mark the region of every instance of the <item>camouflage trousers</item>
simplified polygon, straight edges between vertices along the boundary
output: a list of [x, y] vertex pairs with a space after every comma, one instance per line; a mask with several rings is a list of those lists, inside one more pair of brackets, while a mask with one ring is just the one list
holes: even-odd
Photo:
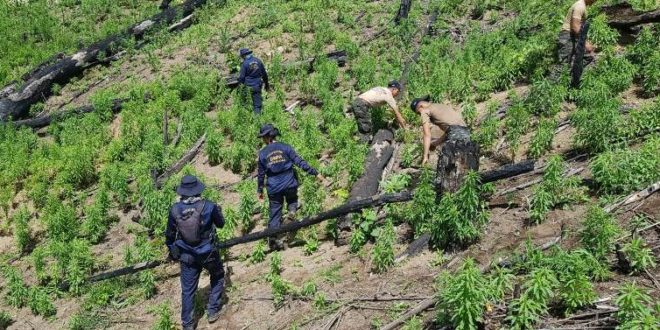
[[572, 65], [572, 63], [575, 51], [576, 40], [572, 37], [570, 32], [562, 30], [559, 35], [557, 44], [557, 48], [558, 62], [561, 64], [565, 64]]
[[353, 114], [357, 122], [358, 130], [361, 135], [361, 140], [366, 140], [367, 142], [370, 138], [371, 133], [372, 135], [373, 126], [371, 118], [371, 112], [369, 104], [365, 101], [359, 98], [357, 98], [352, 102], [350, 110]]

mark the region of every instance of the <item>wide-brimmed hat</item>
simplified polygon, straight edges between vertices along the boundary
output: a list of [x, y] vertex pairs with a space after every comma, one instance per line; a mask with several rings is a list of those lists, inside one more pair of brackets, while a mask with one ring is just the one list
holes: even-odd
[[276, 128], [271, 124], [264, 124], [260, 129], [258, 136], [259, 138], [267, 136], [274, 137], [275, 137], [279, 134], [279, 130]]
[[398, 90], [402, 90], [402, 86], [401, 85], [398, 81], [394, 80], [388, 83], [387, 87], [392, 88], [397, 88]]
[[241, 48], [239, 52], [240, 57], [241, 56], [245, 56], [253, 53], [252, 52], [250, 49], [246, 48]]
[[205, 188], [204, 184], [199, 181], [197, 177], [191, 175], [187, 175], [182, 178], [181, 183], [176, 192], [182, 196], [196, 196], [201, 194]]
[[413, 99], [413, 100], [410, 105], [411, 109], [416, 112], [418, 104], [423, 101], [427, 102], [430, 101], [430, 97], [431, 96], [427, 95], [426, 96], [418, 98]]

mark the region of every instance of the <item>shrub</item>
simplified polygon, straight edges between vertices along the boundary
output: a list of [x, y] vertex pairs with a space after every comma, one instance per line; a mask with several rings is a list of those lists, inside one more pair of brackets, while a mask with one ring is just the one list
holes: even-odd
[[4, 266], [3, 272], [5, 279], [5, 283], [7, 290], [5, 294], [5, 298], [8, 304], [13, 307], [20, 308], [26, 305], [28, 301], [29, 295], [29, 289], [24, 283], [23, 279], [19, 273], [16, 269], [10, 266]]
[[487, 222], [489, 217], [487, 204], [484, 200], [482, 196], [492, 192], [492, 184], [481, 185], [479, 181], [479, 174], [471, 170], [464, 178], [463, 184], [457, 192], [444, 195], [438, 206], [434, 211], [432, 221], [429, 228], [431, 236], [431, 242], [434, 246], [442, 248], [449, 247], [461, 247], [475, 241], [479, 238], [482, 229]]
[[0, 329], [5, 329], [9, 327], [12, 323], [13, 322], [10, 314], [5, 311], [0, 311]]
[[450, 324], [458, 330], [475, 330], [479, 328], [489, 295], [487, 279], [481, 274], [473, 259], [467, 259], [456, 273], [451, 276], [445, 273], [439, 276], [438, 280], [438, 312], [437, 317], [440, 322], [444, 324]]
[[254, 250], [251, 255], [250, 260], [253, 264], [259, 263], [265, 260], [266, 251], [267, 247], [267, 243], [263, 240], [260, 240], [255, 246]]
[[394, 251], [393, 246], [396, 240], [396, 236], [391, 219], [387, 219], [386, 223], [381, 229], [376, 236], [376, 242], [372, 254], [373, 267], [376, 272], [381, 273], [385, 271], [394, 264]]
[[636, 286], [635, 283], [626, 283], [620, 288], [617, 296], [615, 302], [619, 309], [615, 316], [619, 324], [616, 329], [627, 330], [634, 330], [632, 329], [647, 330], [656, 329], [659, 320], [655, 312], [649, 307], [654, 300], [644, 290]]
[[56, 309], [51, 300], [49, 294], [42, 288], [36, 287], [30, 289], [29, 296], [28, 304], [33, 314], [37, 315], [41, 315], [45, 317], [49, 317], [56, 314]]
[[28, 222], [30, 218], [30, 214], [26, 207], [22, 206], [13, 216], [11, 221], [14, 227], [13, 234], [19, 251], [23, 253], [26, 252], [31, 242], [29, 226]]
[[601, 262], [607, 261], [607, 257], [613, 248], [615, 237], [620, 234], [620, 229], [613, 216], [605, 211], [601, 208], [593, 205], [589, 210], [583, 223], [583, 228], [580, 233], [582, 246]]
[[590, 164], [590, 166], [594, 179], [605, 192], [610, 193], [628, 193], [635, 190], [641, 189], [654, 182], [660, 179], [660, 138], [652, 138], [644, 143], [638, 150], [632, 149], [626, 149], [604, 152], [598, 155]]
[[529, 276], [523, 287], [524, 290], [520, 298], [513, 300], [509, 307], [510, 312], [507, 318], [511, 325], [512, 329], [532, 329], [542, 316], [547, 313], [549, 303], [554, 295], [553, 291], [558, 287], [559, 283], [554, 273], [548, 268], [543, 267], [535, 269]]
[[156, 316], [157, 318], [152, 328], [154, 330], [172, 330], [176, 328], [176, 324], [172, 317], [171, 309], [168, 302], [164, 302], [160, 304], [151, 308], [150, 312]]
[[536, 132], [532, 138], [531, 142], [529, 147], [528, 154], [531, 158], [537, 159], [544, 155], [551, 148], [553, 139], [555, 134], [555, 130], [557, 126], [556, 120], [552, 119], [541, 119], [538, 125]]
[[646, 242], [641, 238], [638, 237], [634, 238], [628, 243], [623, 246], [622, 251], [626, 255], [630, 262], [630, 266], [634, 272], [638, 273], [650, 269], [654, 268], [656, 265], [655, 257], [652, 250], [646, 246], [645, 248]]
[[538, 224], [544, 221], [548, 211], [557, 206], [564, 204], [580, 201], [585, 199], [584, 189], [579, 186], [579, 179], [575, 177], [569, 178], [564, 178], [563, 175], [565, 165], [560, 156], [552, 156], [549, 160], [543, 176], [543, 180], [541, 184], [537, 186], [531, 199], [529, 207], [530, 211], [530, 218], [533, 223]]

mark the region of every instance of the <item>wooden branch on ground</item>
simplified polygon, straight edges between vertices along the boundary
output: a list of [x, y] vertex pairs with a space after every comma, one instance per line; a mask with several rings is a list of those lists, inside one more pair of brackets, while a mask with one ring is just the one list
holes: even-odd
[[[544, 179], [540, 178], [538, 178], [524, 183], [505, 190], [500, 191], [495, 194], [495, 196], [500, 196], [504, 195], [521, 190], [530, 186], [540, 183]], [[583, 171], [584, 171], [585, 167], [579, 167], [581, 168], [573, 169], [569, 170], [565, 172], [563, 176], [565, 177], [569, 177], [578, 174]]]
[[[72, 110], [55, 112], [44, 116], [16, 121], [7, 123], [19, 127], [30, 127], [35, 129], [44, 127], [50, 125], [54, 120], [72, 115], [76, 115], [94, 112], [96, 110], [94, 106], [90, 105], [86, 105]], [[126, 101], [123, 99], [114, 99], [112, 103], [111, 109], [113, 113], [117, 113], [121, 111], [123, 102]]]
[[167, 180], [173, 175], [177, 173], [188, 163], [197, 155], [200, 150], [206, 139], [206, 134], [205, 134], [196, 141], [196, 142], [180, 159], [164, 172], [156, 178], [155, 183], [156, 188], [160, 189]]
[[428, 298], [421, 302], [412, 309], [408, 311], [398, 318], [390, 323], [380, 328], [380, 330], [392, 330], [396, 329], [405, 323], [409, 319], [418, 314], [434, 306], [436, 302], [435, 298]]
[[600, 9], [609, 17], [608, 23], [611, 27], [619, 29], [629, 29], [635, 26], [643, 24], [660, 22], [660, 9], [646, 12], [638, 12], [633, 9], [631, 4], [627, 2], [621, 3], [609, 6], [604, 6]]
[[[349, 195], [348, 202], [365, 198], [377, 194], [382, 174], [392, 155], [394, 150], [392, 143], [394, 139], [394, 135], [391, 130], [381, 129], [375, 135], [368, 154], [365, 160], [364, 171], [362, 176], [353, 184]], [[350, 230], [352, 220], [348, 217], [343, 217], [337, 220], [337, 228], [343, 231]], [[337, 243], [344, 243], [341, 236]]]
[[166, 146], [169, 144], [169, 124], [168, 113], [167, 109], [164, 110], [163, 119], [163, 129], [162, 127], [163, 133], [163, 145]]
[[[401, 296], [397, 297], [381, 297], [376, 296], [372, 297], [354, 297], [326, 298], [325, 301], [328, 302], [349, 302], [347, 303], [356, 302], [380, 302], [403, 301], [419, 301], [428, 299], [432, 297]], [[241, 300], [247, 300], [268, 301], [276, 299], [272, 296], [265, 297], [249, 297], [241, 298]], [[313, 301], [313, 298], [301, 297], [293, 297], [292, 299], [296, 300], [309, 301]]]
[[5, 88], [5, 92], [12, 89], [11, 93], [5, 94], [0, 100], [0, 121], [6, 121], [10, 118], [17, 119], [25, 117], [28, 113], [31, 106], [41, 101], [52, 94], [52, 86], [56, 84], [63, 85], [69, 82], [72, 78], [81, 74], [86, 69], [106, 62], [105, 60], [122, 51], [124, 43], [129, 39], [141, 40], [146, 32], [156, 26], [173, 23], [179, 17], [189, 16], [195, 10], [205, 4], [207, 0], [189, 0], [182, 4], [174, 7], [169, 7], [148, 19], [132, 26], [122, 32], [112, 35], [85, 48], [70, 56], [57, 56], [54, 61], [46, 61], [24, 77], [19, 87]]
[[172, 140], [171, 145], [175, 147], [178, 143], [180, 139], [182, 134], [183, 124], [183, 120], [179, 119], [178, 118], [178, 122], [175, 135]]
[[607, 206], [603, 209], [609, 213], [619, 208], [644, 199], [650, 196], [659, 190], [660, 190], [660, 181], [659, 181], [644, 189], [627, 196], [621, 201]]
[[[336, 218], [349, 213], [354, 213], [360, 211], [365, 208], [374, 207], [386, 204], [404, 202], [412, 200], [413, 194], [409, 191], [405, 191], [399, 193], [378, 195], [346, 203], [328, 211], [322, 212], [314, 216], [304, 218], [300, 221], [293, 222], [283, 225], [278, 228], [271, 228], [258, 232], [252, 233], [239, 237], [220, 242], [215, 247], [219, 249], [228, 248], [235, 245], [257, 241], [264, 238], [271, 237], [285, 233], [291, 232], [320, 223], [326, 220]], [[87, 279], [87, 282], [93, 282], [136, 273], [143, 270], [154, 268], [166, 262], [165, 260], [146, 262], [97, 274]]]
[[521, 162], [512, 164], [508, 164], [496, 169], [489, 171], [480, 173], [481, 182], [485, 183], [497, 181], [505, 178], [509, 178], [525, 173], [533, 171], [535, 167], [535, 160], [526, 160]]

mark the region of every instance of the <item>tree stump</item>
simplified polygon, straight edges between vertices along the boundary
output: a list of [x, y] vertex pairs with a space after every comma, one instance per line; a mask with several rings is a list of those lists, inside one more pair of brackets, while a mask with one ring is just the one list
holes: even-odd
[[412, 0], [401, 0], [401, 2], [398, 10], [397, 15], [395, 18], [395, 22], [397, 25], [401, 23], [401, 21], [407, 19], [411, 8], [412, 2]]
[[475, 143], [469, 140], [447, 140], [438, 152], [438, 160], [435, 183], [437, 196], [439, 200], [444, 192], [454, 192], [459, 189], [463, 181], [464, 175], [471, 170], [478, 171], [479, 165], [479, 146]]

